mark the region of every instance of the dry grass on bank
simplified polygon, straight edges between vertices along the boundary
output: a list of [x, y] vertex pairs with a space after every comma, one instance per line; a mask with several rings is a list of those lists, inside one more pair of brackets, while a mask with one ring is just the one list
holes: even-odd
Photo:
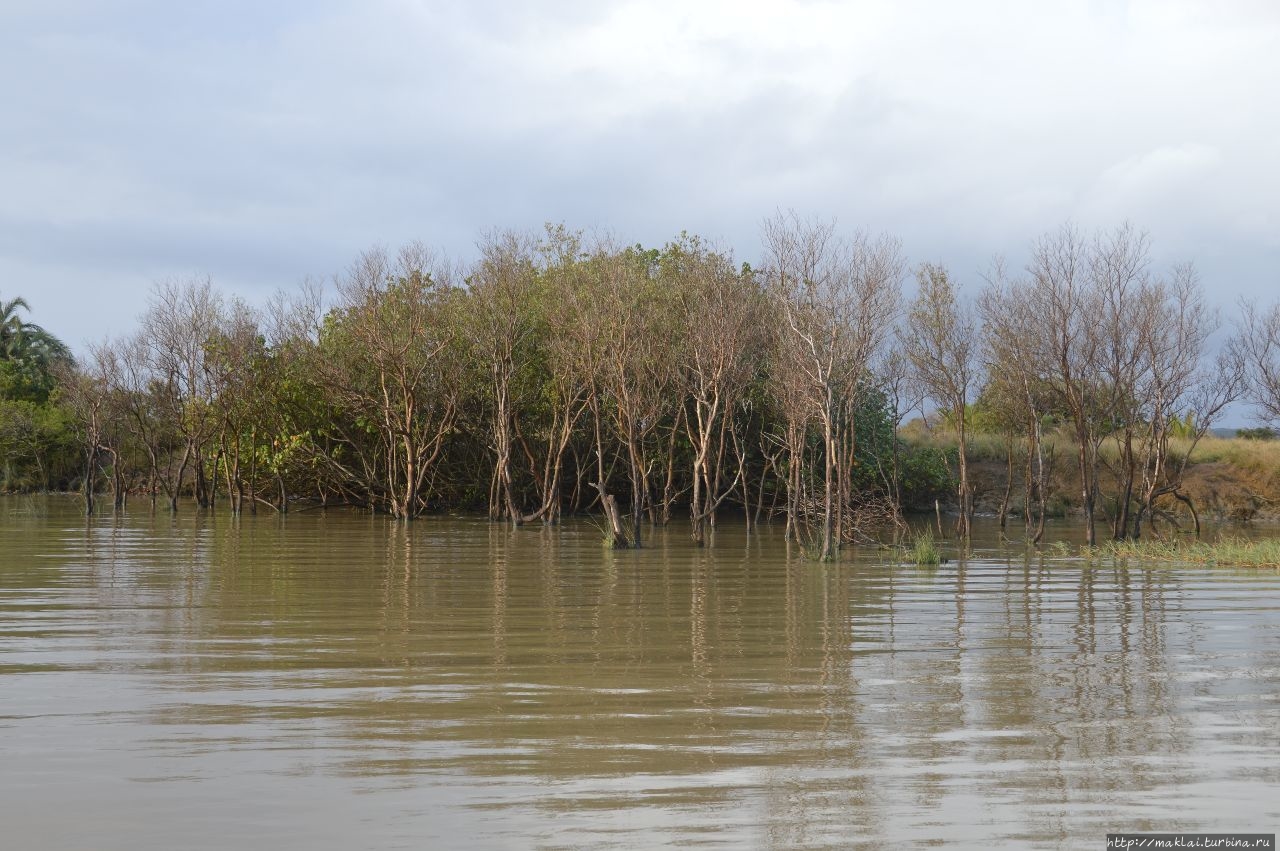
[[[1194, 448], [1192, 463], [1224, 462], [1243, 468], [1268, 471], [1280, 469], [1280, 440], [1256, 440], [1237, 438], [1223, 438], [1207, 435]], [[940, 426], [927, 428], [917, 419], [902, 427], [899, 436], [910, 445], [955, 450], [958, 437], [953, 430]], [[1006, 456], [1006, 441], [1003, 435], [985, 432], [974, 432], [967, 436], [968, 454], [971, 461], [1003, 461]], [[1075, 459], [1076, 441], [1066, 427], [1044, 433], [1045, 449], [1055, 449], [1060, 459]], [[1170, 452], [1176, 458], [1184, 457], [1191, 446], [1190, 439], [1174, 438], [1170, 441]], [[1105, 440], [1101, 447], [1103, 461], [1112, 462], [1119, 457], [1115, 441]], [[1020, 440], [1015, 445], [1015, 449], [1022, 444]]]
[[[1206, 463], [1221, 462], [1230, 464], [1234, 467], [1255, 471], [1273, 472], [1280, 469], [1280, 440], [1254, 440], [1235, 438], [1221, 438], [1206, 436], [1196, 446], [1191, 457], [1192, 463]], [[1170, 450], [1185, 456], [1190, 440], [1175, 439], [1170, 442]]]
[[[1202, 519], [1219, 522], [1245, 522], [1256, 519], [1280, 519], [1280, 440], [1266, 441], [1206, 436], [1192, 449], [1188, 439], [1173, 439], [1170, 445], [1171, 461], [1178, 462], [1191, 450], [1192, 454], [1181, 491], [1191, 498], [1201, 513]], [[1006, 444], [1001, 434], [977, 433], [969, 436], [968, 449], [980, 510], [994, 510], [1003, 491], [1006, 465]], [[1070, 513], [1078, 500], [1077, 444], [1063, 428], [1044, 435], [1046, 449], [1054, 454], [1050, 515]], [[902, 429], [901, 436], [911, 446], [933, 448], [954, 454], [957, 442], [954, 432], [940, 427], [926, 430], [917, 419]], [[1113, 484], [1111, 471], [1119, 455], [1114, 441], [1105, 441], [1101, 448], [1103, 493]], [[1022, 463], [1019, 459], [1015, 474], [1021, 482]], [[1015, 484], [1015, 502], [1020, 484]], [[1183, 511], [1175, 505], [1172, 510]]]

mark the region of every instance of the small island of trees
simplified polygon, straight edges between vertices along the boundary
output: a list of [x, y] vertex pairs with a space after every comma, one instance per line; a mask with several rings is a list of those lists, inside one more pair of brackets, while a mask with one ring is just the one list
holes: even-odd
[[[223, 294], [206, 277], [158, 282], [134, 334], [94, 344], [77, 360], [55, 336], [28, 321], [23, 298], [0, 303], [0, 456], [7, 490], [75, 489], [92, 514], [101, 500], [119, 511], [131, 498], [176, 511], [182, 501], [234, 513], [347, 505], [409, 519], [444, 509], [478, 510], [508, 524], [555, 523], [566, 514], [603, 511], [614, 546], [642, 546], [646, 527], [684, 514], [699, 545], [728, 511], [748, 526], [776, 520], [806, 552], [822, 560], [901, 524], [904, 512], [946, 503], [963, 540], [981, 500], [1004, 526], [1019, 517], [1028, 541], [1040, 541], [1051, 512], [1079, 511], [1089, 544], [1161, 535], [1160, 524], [1200, 520], [1186, 483], [1195, 449], [1232, 402], [1246, 398], [1271, 420], [1280, 419], [1280, 308], [1246, 304], [1225, 328], [1190, 264], [1155, 270], [1146, 236], [1129, 225], [1090, 235], [1068, 225], [1035, 239], [1026, 268], [1013, 274], [997, 261], [967, 298], [949, 270], [931, 263], [914, 267], [915, 296], [903, 299], [909, 267], [898, 240], [785, 214], [766, 221], [758, 267], [688, 233], [655, 250], [550, 225], [542, 233], [494, 232], [481, 239], [478, 261], [462, 269], [422, 244], [367, 251], [335, 278], [331, 300], [312, 282], [279, 294], [261, 309]], [[912, 411], [929, 411], [913, 432], [901, 427]], [[1000, 470], [979, 488], [974, 469]]]

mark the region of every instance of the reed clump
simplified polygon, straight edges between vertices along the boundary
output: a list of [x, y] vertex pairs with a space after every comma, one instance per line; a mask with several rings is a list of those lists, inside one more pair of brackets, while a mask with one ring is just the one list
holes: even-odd
[[918, 566], [938, 566], [941, 562], [941, 554], [936, 540], [930, 530], [926, 529], [912, 535], [911, 545], [907, 550], [907, 558]]
[[1225, 538], [1214, 542], [1177, 540], [1147, 540], [1108, 542], [1086, 550], [1086, 557], [1159, 562], [1259, 568], [1280, 568], [1280, 539], [1253, 540], [1240, 538]]

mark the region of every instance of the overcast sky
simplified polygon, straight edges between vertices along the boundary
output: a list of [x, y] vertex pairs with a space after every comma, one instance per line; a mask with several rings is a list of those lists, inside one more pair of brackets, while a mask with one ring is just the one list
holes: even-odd
[[480, 232], [491, 227], [538, 228], [546, 220], [610, 230], [626, 240], [657, 246], [684, 229], [717, 240], [745, 261], [758, 258], [760, 221], [780, 207], [837, 220], [842, 228], [895, 233], [912, 261], [942, 262], [973, 286], [995, 252], [1022, 266], [1030, 239], [1068, 219], [1088, 229], [1129, 220], [1149, 231], [1158, 264], [1193, 258], [1210, 292], [1229, 309], [1240, 294], [1280, 298], [1280, 5], [1272, 2], [807, 2], [411, 2], [196, 2], [4, 0], [0, 16], [0, 298], [25, 295], [37, 321], [74, 345], [131, 330], [154, 280], [200, 273], [255, 302], [308, 276], [331, 277], [366, 247], [420, 238], [465, 262]]

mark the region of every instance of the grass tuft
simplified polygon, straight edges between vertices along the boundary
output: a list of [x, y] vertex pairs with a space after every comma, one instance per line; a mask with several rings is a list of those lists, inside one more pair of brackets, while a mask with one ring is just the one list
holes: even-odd
[[908, 551], [908, 559], [918, 566], [935, 566], [941, 564], [941, 556], [936, 542], [931, 531], [926, 528], [923, 532], [913, 533], [911, 545]]
[[614, 549], [615, 539], [612, 530], [607, 521], [600, 522], [593, 518], [588, 521], [600, 534], [603, 548]]

